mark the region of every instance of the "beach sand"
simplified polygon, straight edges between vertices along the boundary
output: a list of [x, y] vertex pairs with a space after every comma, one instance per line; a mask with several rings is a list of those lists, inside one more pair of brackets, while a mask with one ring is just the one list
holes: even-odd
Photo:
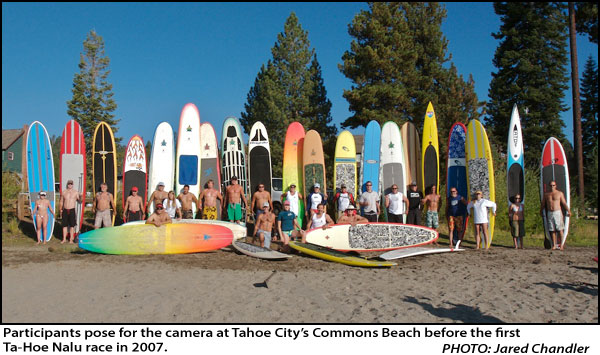
[[[298, 254], [286, 261], [265, 261], [238, 254], [229, 247], [215, 252], [183, 255], [120, 256], [88, 253], [74, 246], [63, 246], [55, 240], [45, 246], [2, 244], [2, 321], [23, 323], [56, 322], [93, 322], [172, 323], [185, 322], [252, 323], [271, 322], [300, 323], [304, 322], [459, 323], [519, 322], [532, 323], [598, 323], [598, 265], [591, 259], [597, 255], [596, 248], [570, 248], [562, 252], [539, 249], [517, 250], [495, 246], [489, 252], [472, 250], [458, 253], [433, 254], [398, 260], [398, 266], [384, 269], [365, 269], [329, 262]], [[265, 288], [262, 281], [272, 275]]]

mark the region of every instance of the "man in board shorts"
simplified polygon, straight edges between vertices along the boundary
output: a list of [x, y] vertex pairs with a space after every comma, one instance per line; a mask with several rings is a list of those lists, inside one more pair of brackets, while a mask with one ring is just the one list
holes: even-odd
[[113, 196], [109, 191], [108, 193], [108, 187], [106, 183], [102, 183], [100, 186], [100, 192], [96, 194], [92, 208], [92, 212], [95, 213], [95, 222], [94, 226], [96, 230], [103, 226], [108, 227], [112, 226], [112, 222], [111, 209], [116, 212], [116, 209], [114, 205]]

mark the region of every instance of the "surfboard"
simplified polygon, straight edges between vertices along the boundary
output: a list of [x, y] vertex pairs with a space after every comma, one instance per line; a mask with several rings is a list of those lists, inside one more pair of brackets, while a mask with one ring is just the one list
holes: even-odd
[[316, 183], [320, 184], [322, 193], [326, 194], [326, 173], [324, 161], [323, 147], [321, 138], [318, 132], [314, 130], [309, 130], [306, 134], [304, 139], [303, 152], [304, 192], [304, 199], [313, 191], [313, 187]]
[[[168, 192], [174, 189], [174, 175], [175, 155], [174, 138], [172, 126], [167, 122], [161, 122], [156, 128], [152, 144], [150, 163], [148, 169], [148, 185], [147, 198], [150, 198], [153, 192], [157, 190], [159, 181], [165, 184], [164, 190]], [[148, 207], [149, 215], [154, 212], [154, 205], [152, 202]]]
[[392, 260], [421, 255], [434, 254], [441, 253], [458, 252], [466, 250], [464, 249], [438, 248], [417, 247], [412, 248], [401, 249], [390, 251], [380, 255], [379, 257], [385, 260]]
[[[545, 143], [542, 152], [540, 171], [540, 197], [542, 201], [545, 191], [550, 191], [549, 183], [553, 180], [556, 182], [556, 188], [565, 195], [566, 203], [570, 208], [570, 185], [568, 167], [566, 155], [562, 146], [558, 139], [551, 137]], [[543, 217], [546, 239], [543, 246], [548, 249], [552, 247], [552, 239], [548, 230], [546, 211], [543, 211]], [[568, 234], [569, 226], [569, 218], [563, 209], [564, 223], [563, 238], [560, 246], [564, 246]]]
[[250, 132], [249, 141], [249, 150], [248, 154], [249, 158], [249, 162], [248, 166], [249, 174], [250, 194], [253, 195], [258, 189], [258, 184], [263, 184], [265, 187], [265, 191], [271, 193], [272, 182], [272, 169], [271, 158], [268, 135], [265, 127], [259, 120], [253, 124]]
[[513, 107], [510, 121], [507, 148], [507, 202], [509, 208], [513, 200], [514, 196], [518, 194], [521, 196], [521, 203], [525, 203], [525, 189], [524, 152], [521, 125], [516, 103]]
[[[231, 184], [231, 177], [236, 176], [238, 179], [238, 184], [242, 187], [247, 200], [249, 196], [249, 185], [247, 177], [247, 173], [245, 148], [240, 124], [237, 118], [233, 117], [229, 117], [223, 122], [222, 139], [222, 146], [221, 161], [223, 165], [223, 181], [222, 179], [224, 193], [227, 187]], [[244, 206], [242, 201], [242, 211], [243, 217], [241, 222], [245, 225], [246, 217], [245, 219], [247, 206]]]
[[308, 243], [304, 243], [291, 241], [289, 243], [290, 247], [308, 255], [325, 260], [331, 261], [353, 266], [368, 267], [389, 267], [397, 265], [395, 262], [372, 260], [349, 255], [347, 255], [339, 251], [334, 250]]
[[[189, 219], [180, 219], [182, 220], [173, 219], [172, 222], [174, 224], [213, 224], [222, 226], [228, 228], [232, 231], [234, 240], [242, 239], [247, 236], [247, 228], [238, 224], [225, 221], [215, 220]], [[123, 224], [122, 226], [138, 224], [145, 224], [146, 221], [134, 221], [132, 222], [128, 222]]]
[[[117, 187], [117, 172], [116, 147], [114, 137], [112, 130], [108, 124], [104, 122], [100, 122], [95, 129], [92, 148], [93, 192], [95, 198], [97, 193], [101, 192], [100, 187], [102, 183], [107, 183], [107, 190], [113, 197], [113, 204], [116, 209]], [[112, 225], [115, 221], [116, 211], [112, 211]]]
[[73, 180], [73, 188], [83, 196], [83, 200], [76, 202], [75, 211], [77, 224], [74, 228], [75, 234], [79, 234], [82, 226], [86, 192], [86, 153], [83, 132], [79, 124], [74, 120], [70, 120], [63, 130], [61, 142], [60, 163], [60, 191], [62, 195], [67, 188], [67, 181]]
[[[463, 123], [457, 122], [451, 126], [448, 140], [446, 180], [446, 196], [448, 201], [451, 196], [450, 189], [453, 187], [457, 189], [459, 195], [463, 197], [468, 201], [470, 200], [467, 185], [466, 151], [465, 150], [467, 128]], [[464, 220], [463, 232], [468, 223], [468, 214]]]
[[401, 128], [401, 133], [405, 157], [406, 167], [409, 184], [414, 181], [417, 182], [417, 186], [420, 188], [423, 184], [422, 180], [421, 159], [421, 145], [419, 135], [415, 125], [411, 122], [405, 122]]
[[[467, 171], [467, 187], [469, 194], [469, 201], [473, 198], [476, 191], [480, 190], [483, 194], [483, 198], [495, 202], [495, 190], [493, 161], [489, 141], [485, 129], [479, 120], [471, 120], [467, 127], [467, 140], [466, 149]], [[488, 229], [490, 236], [487, 247], [491, 245], [494, 233], [495, 217], [489, 212], [489, 227]]]
[[[398, 192], [401, 192], [405, 197], [408, 183], [406, 174], [404, 156], [400, 130], [397, 124], [393, 121], [389, 121], [382, 126], [381, 141], [380, 158], [381, 180], [380, 185], [383, 192], [382, 202], [386, 217], [387, 219], [387, 208], [385, 208], [385, 196], [392, 192], [391, 187], [395, 183], [398, 187]], [[406, 222], [406, 215], [402, 214], [403, 222]], [[407, 208], [406, 205], [403, 210]]]
[[83, 249], [97, 253], [110, 254], [128, 254], [132, 255], [151, 254], [179, 254], [211, 251], [227, 246], [231, 244], [233, 235], [230, 229], [222, 226], [211, 224], [167, 224], [159, 227], [149, 224], [138, 225], [138, 224], [124, 226], [103, 228], [86, 232], [79, 236], [79, 247]]
[[365, 132], [361, 154], [362, 159], [361, 164], [360, 182], [361, 188], [361, 192], [367, 192], [366, 183], [371, 180], [372, 186], [372, 191], [376, 192], [380, 195], [381, 193], [379, 184], [380, 180], [380, 160], [381, 128], [378, 122], [372, 119], [367, 126]]
[[235, 249], [244, 254], [249, 256], [254, 257], [261, 259], [274, 260], [287, 259], [292, 257], [292, 255], [286, 254], [267, 248], [244, 242], [235, 241], [231, 244]]
[[[287, 129], [284, 145], [283, 158], [283, 194], [286, 195], [289, 190], [290, 185], [296, 185], [296, 192], [304, 195], [303, 166], [303, 151], [305, 132], [304, 128], [300, 122], [292, 122]], [[304, 199], [299, 199], [299, 204], [297, 214], [297, 220], [300, 226], [303, 227], [304, 213]]]
[[345, 184], [348, 192], [352, 193], [352, 194], [356, 200], [357, 194], [357, 173], [356, 150], [354, 137], [350, 131], [345, 130], [338, 135], [336, 143], [334, 161], [334, 176], [333, 181], [335, 192], [341, 192], [341, 184]]
[[438, 135], [436, 117], [432, 104], [429, 102], [425, 116], [423, 129], [422, 148], [422, 173], [423, 185], [420, 187], [426, 196], [430, 191], [431, 186], [435, 185], [437, 193], [440, 194], [439, 187], [439, 154]]
[[145, 147], [142, 138], [135, 134], [130, 140], [127, 146], [124, 158], [123, 173], [123, 198], [122, 205], [124, 211], [127, 198], [131, 195], [131, 190], [134, 186], [138, 188], [138, 196], [142, 197], [143, 205], [143, 212], [145, 210], [147, 199], [146, 193], [147, 187], [147, 172]]
[[[189, 185], [189, 193], [197, 197], [200, 193], [201, 155], [200, 130], [200, 116], [197, 108], [193, 103], [188, 103], [183, 107], [180, 118], [177, 142], [176, 158], [175, 162], [176, 166], [175, 193], [178, 196], [182, 191], [185, 185]], [[192, 203], [192, 210], [195, 215], [197, 207], [195, 203]]]
[[[222, 193], [221, 184], [221, 167], [220, 163], [217, 138], [214, 128], [210, 123], [205, 122], [200, 125], [201, 147], [202, 147], [201, 158], [201, 168], [200, 185], [202, 189], [206, 189], [208, 180], [213, 180], [214, 184], [214, 189], [221, 193]], [[222, 214], [221, 208], [217, 208], [217, 217], [220, 221]], [[219, 201], [220, 204], [223, 201]]]
[[311, 230], [306, 233], [306, 241], [313, 244], [341, 251], [354, 251], [359, 252], [391, 250], [425, 245], [434, 242], [438, 237], [437, 231], [426, 227], [411, 225], [391, 223], [367, 223], [354, 226], [347, 224], [334, 225], [326, 229], [319, 228]]
[[[39, 198], [39, 193], [43, 191], [47, 193], [46, 198], [50, 203], [51, 208], [56, 214], [55, 203], [55, 187], [53, 158], [50, 140], [46, 129], [42, 123], [38, 121], [34, 121], [29, 127], [26, 144], [27, 154], [27, 174], [30, 204], [33, 220], [33, 226], [37, 232], [36, 214], [33, 213], [35, 207], [35, 203]], [[54, 216], [48, 211], [47, 235], [41, 235], [42, 240], [49, 241], [52, 237], [55, 220]]]

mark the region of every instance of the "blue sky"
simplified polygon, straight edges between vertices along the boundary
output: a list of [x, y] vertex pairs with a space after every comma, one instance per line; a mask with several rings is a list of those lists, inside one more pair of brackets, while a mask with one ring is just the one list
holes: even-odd
[[[201, 121], [213, 123], [220, 137], [222, 121], [228, 116], [239, 117], [261, 65], [271, 58], [271, 50], [289, 14], [295, 12], [305, 30], [322, 66], [324, 82], [332, 105], [332, 117], [337, 126], [350, 115], [347, 102], [342, 96], [343, 90], [351, 88], [351, 83], [338, 69], [343, 53], [348, 50], [352, 39], [347, 32], [347, 26], [359, 11], [367, 8], [366, 3], [193, 3], [174, 4], [154, 3], [114, 3], [108, 4], [86, 3], [2, 3], [2, 128], [18, 128], [35, 120], [43, 122], [50, 134], [59, 136], [68, 119], [66, 102], [72, 98], [71, 90], [84, 40], [91, 28], [104, 38], [106, 54], [111, 60], [109, 78], [118, 107], [115, 113], [121, 120], [118, 134], [126, 143], [133, 134], [140, 134], [145, 141], [153, 138], [155, 127], [164, 120], [177, 129], [181, 109], [188, 102], [194, 103], [200, 111]], [[448, 15], [441, 28], [449, 42], [449, 52], [460, 73], [466, 78], [473, 73], [479, 100], [486, 100], [493, 67], [492, 59], [498, 43], [490, 34], [499, 30], [500, 22], [491, 3], [447, 3]], [[578, 36], [578, 52], [580, 72], [590, 54], [597, 61], [598, 48], [583, 36]], [[572, 114], [569, 110], [562, 115], [567, 125], [565, 133], [572, 140]], [[572, 103], [570, 88], [563, 102], [570, 107]]]

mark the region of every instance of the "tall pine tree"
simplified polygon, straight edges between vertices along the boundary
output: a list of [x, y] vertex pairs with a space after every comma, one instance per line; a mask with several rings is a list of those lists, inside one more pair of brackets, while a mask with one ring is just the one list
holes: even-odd
[[[597, 207], [598, 203], [597, 186], [598, 186], [597, 165], [598, 141], [598, 70], [597, 65], [590, 55], [586, 63], [581, 82], [581, 109], [582, 131], [582, 146], [584, 157], [584, 177], [586, 189], [585, 192], [587, 202]], [[595, 169], [592, 169], [595, 165]]]
[[[568, 60], [566, 46], [567, 42], [566, 23], [563, 4], [530, 2], [524, 3], [503, 2], [494, 4], [495, 11], [501, 18], [502, 24], [499, 31], [491, 36], [500, 41], [492, 62], [498, 71], [492, 74], [489, 92], [490, 101], [487, 106], [487, 119], [488, 133], [493, 141], [502, 146], [506, 144], [512, 106], [518, 104], [523, 132], [526, 164], [534, 166], [538, 164], [542, 148], [546, 139], [553, 136], [565, 143], [565, 136], [562, 130], [565, 125], [559, 114], [567, 109], [563, 101], [568, 82], [566, 66]], [[524, 111], [527, 107], [528, 113]]]

